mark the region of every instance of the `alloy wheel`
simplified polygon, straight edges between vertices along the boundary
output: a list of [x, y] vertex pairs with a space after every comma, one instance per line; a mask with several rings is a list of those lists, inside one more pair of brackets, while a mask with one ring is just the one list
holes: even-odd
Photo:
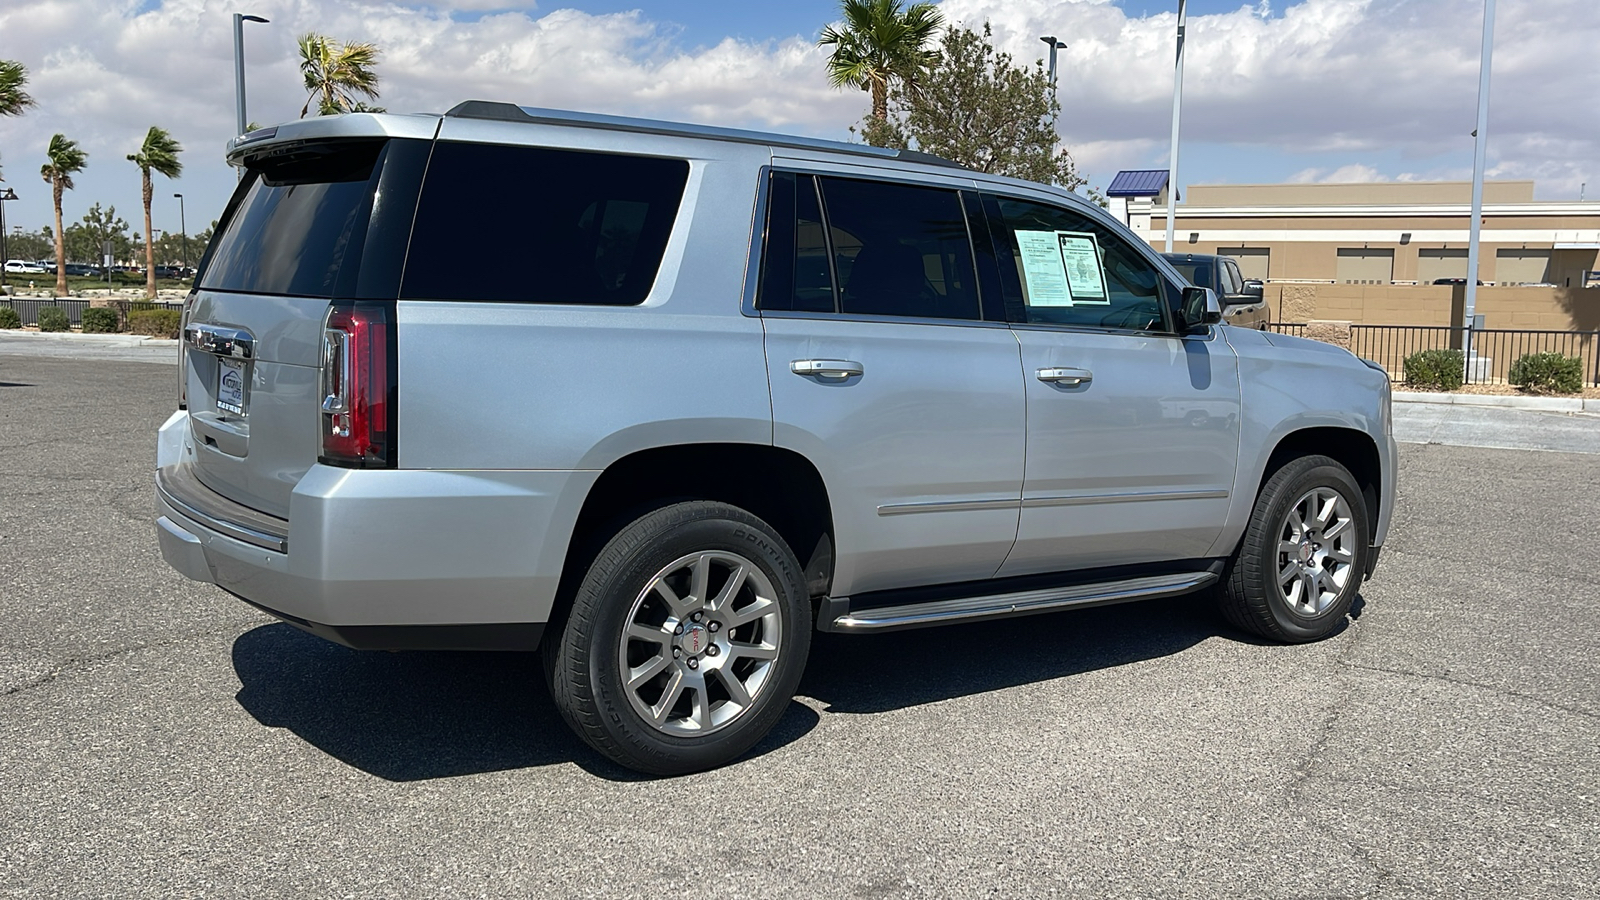
[[777, 593], [770, 579], [756, 563], [734, 552], [704, 551], [682, 556], [654, 574], [634, 602], [625, 621], [618, 657], [622, 685], [632, 708], [652, 728], [677, 737], [699, 737], [726, 727], [748, 711], [771, 678], [782, 644], [782, 620]]

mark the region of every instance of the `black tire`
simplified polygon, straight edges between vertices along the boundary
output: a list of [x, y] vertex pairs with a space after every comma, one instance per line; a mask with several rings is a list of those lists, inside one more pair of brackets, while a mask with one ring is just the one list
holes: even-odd
[[[1260, 492], [1239, 548], [1228, 563], [1218, 594], [1220, 610], [1233, 625], [1262, 637], [1283, 642], [1308, 642], [1323, 639], [1341, 628], [1360, 586], [1370, 550], [1368, 516], [1364, 495], [1347, 469], [1331, 457], [1312, 455], [1291, 460], [1270, 477]], [[1312, 544], [1312, 550], [1283, 554], [1295, 527], [1289, 516], [1303, 519], [1302, 499], [1315, 492], [1322, 497], [1340, 496], [1349, 511], [1349, 530], [1323, 542], [1320, 531], [1312, 532], [1299, 545]], [[1289, 572], [1285, 580], [1302, 582], [1288, 590], [1311, 600], [1298, 604], [1280, 588], [1280, 577]], [[1347, 563], [1323, 551], [1324, 545], [1351, 556]], [[1336, 592], [1330, 589], [1336, 569], [1346, 573]], [[1327, 571], [1327, 581], [1304, 582], [1306, 578], [1318, 579], [1317, 571]]]
[[[809, 649], [812, 620], [801, 566], [784, 540], [765, 522], [742, 509], [718, 502], [692, 501], [659, 508], [622, 527], [598, 552], [577, 590], [564, 627], [547, 630], [543, 645], [546, 675], [555, 705], [575, 732], [594, 749], [623, 766], [651, 775], [678, 775], [718, 767], [739, 757], [766, 735], [782, 716], [798, 685]], [[754, 623], [736, 624], [739, 609], [725, 614], [707, 608], [701, 621], [670, 614], [675, 608], [650, 587], [663, 572], [688, 573], [694, 568], [670, 568], [696, 554], [725, 569], [720, 584], [732, 583], [739, 570], [731, 559], [752, 563], [757, 571], [745, 576], [750, 588], [735, 588], [747, 612], [757, 607], [760, 594], [770, 588], [773, 602]], [[641, 670], [673, 651], [660, 675], [633, 691], [620, 668], [649, 643], [623, 639], [630, 624], [667, 611], [659, 646], [638, 665]], [[733, 641], [753, 634], [777, 649], [773, 660], [745, 659]], [[735, 666], [760, 670], [759, 682], [742, 705], [731, 693], [729, 677], [739, 678]], [[655, 684], [662, 690], [656, 704], [668, 718], [652, 722], [636, 705]], [[719, 709], [729, 720], [719, 725], [694, 702], [696, 696], [705, 709]], [[679, 686], [684, 702], [667, 700], [674, 683]], [[687, 636], [673, 637], [674, 622], [689, 628]], [[668, 729], [702, 727], [706, 734], [674, 732]], [[677, 598], [688, 605], [695, 592], [690, 589]], [[685, 668], [690, 659], [702, 661], [692, 673]], [[685, 686], [697, 675], [702, 679], [698, 688]], [[687, 715], [672, 715], [687, 701]], [[701, 589], [705, 595], [720, 592], [716, 586]]]

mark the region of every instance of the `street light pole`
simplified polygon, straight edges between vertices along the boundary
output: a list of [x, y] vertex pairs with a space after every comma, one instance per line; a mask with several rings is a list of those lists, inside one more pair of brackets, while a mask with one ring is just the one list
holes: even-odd
[[4, 264], [9, 258], [6, 248], [6, 231], [4, 221], [4, 203], [18, 199], [13, 189], [8, 187], [4, 192], [0, 192], [0, 287], [5, 284]]
[[1178, 174], [1180, 119], [1183, 77], [1186, 18], [1186, 0], [1178, 0], [1178, 10], [1176, 40], [1176, 56], [1171, 135], [1169, 160], [1168, 199], [1166, 221], [1165, 252], [1173, 252], [1175, 224], [1175, 207], [1178, 191], [1177, 182]]
[[1051, 88], [1054, 94], [1057, 81], [1057, 51], [1068, 46], [1065, 42], [1061, 42], [1054, 36], [1040, 36], [1040, 40], [1046, 43], [1049, 48], [1048, 75]]
[[[1485, 0], [1480, 65], [1477, 118], [1476, 122], [1472, 192], [1472, 204], [1469, 236], [1468, 267], [1464, 297], [1464, 326], [1469, 329], [1474, 325], [1476, 295], [1479, 278], [1480, 235], [1482, 214], [1482, 199], [1486, 160], [1487, 120], [1489, 98], [1495, 0]], [[1468, 367], [1472, 366], [1471, 332], [1467, 330], [1468, 341], [1464, 348]]]
[[[234, 52], [236, 83], [236, 120], [237, 126], [236, 135], [241, 135], [245, 133], [247, 126], [244, 57], [243, 36], [243, 23], [247, 21], [251, 22], [266, 23], [270, 20], [257, 16], [234, 13], [232, 17], [233, 22]], [[237, 175], [242, 179], [243, 171], [242, 167]]]
[[187, 240], [186, 221], [184, 211], [184, 195], [181, 193], [174, 193], [174, 197], [180, 200], [180, 231], [182, 242], [183, 265], [186, 270], [188, 267]]

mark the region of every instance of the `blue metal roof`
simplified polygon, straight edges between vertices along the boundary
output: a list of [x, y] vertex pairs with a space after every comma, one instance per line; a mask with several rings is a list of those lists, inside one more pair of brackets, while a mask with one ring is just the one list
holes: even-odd
[[1167, 184], [1169, 172], [1165, 170], [1125, 170], [1117, 173], [1105, 192], [1106, 197], [1156, 197]]

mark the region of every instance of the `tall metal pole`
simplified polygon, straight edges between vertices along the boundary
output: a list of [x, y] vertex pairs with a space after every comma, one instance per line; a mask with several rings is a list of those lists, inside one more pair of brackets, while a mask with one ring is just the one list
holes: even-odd
[[1048, 78], [1053, 94], [1057, 83], [1057, 50], [1067, 48], [1067, 44], [1058, 40], [1056, 36], [1050, 36], [1040, 36], [1040, 40], [1046, 43], [1049, 48], [1048, 67]]
[[0, 194], [0, 288], [5, 285], [5, 275], [4, 264], [9, 258], [6, 248], [6, 231], [4, 223], [4, 202], [15, 197], [13, 189], [7, 188], [4, 194]]
[[236, 81], [236, 135], [244, 135], [247, 125], [243, 36], [244, 14], [234, 13], [232, 17], [233, 27], [235, 71]]
[[180, 231], [182, 243], [183, 263], [184, 268], [188, 269], [187, 241], [186, 220], [184, 212], [184, 194], [175, 192], [174, 197], [180, 200]]
[[[248, 122], [246, 107], [243, 31], [243, 23], [248, 22], [266, 23], [270, 20], [258, 16], [234, 13], [232, 17], [234, 36], [234, 48], [236, 87], [236, 136], [246, 133]], [[242, 167], [238, 171], [238, 176], [241, 180], [244, 171]]]
[[1178, 190], [1179, 141], [1183, 75], [1186, 16], [1186, 0], [1178, 0], [1178, 11], [1176, 41], [1176, 56], [1170, 152], [1169, 160], [1168, 197], [1166, 221], [1165, 252], [1173, 252], [1175, 225], [1175, 208]]
[[[1473, 178], [1467, 274], [1465, 287], [1464, 326], [1470, 328], [1474, 322], [1476, 296], [1479, 277], [1480, 235], [1482, 215], [1482, 199], [1486, 160], [1487, 120], [1489, 99], [1495, 0], [1485, 0], [1481, 52]], [[1465, 348], [1469, 367], [1472, 350], [1468, 331], [1468, 342]]]

